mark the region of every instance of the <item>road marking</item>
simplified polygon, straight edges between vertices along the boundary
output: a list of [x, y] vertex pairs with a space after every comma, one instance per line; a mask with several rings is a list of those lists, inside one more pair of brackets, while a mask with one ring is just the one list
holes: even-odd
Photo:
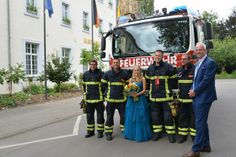
[[4, 146], [0, 146], [0, 150], [3, 149], [5, 149], [18, 146], [22, 146], [26, 145], [33, 144], [41, 142], [52, 141], [52, 140], [61, 139], [69, 137], [78, 136], [79, 132], [79, 127], [81, 120], [82, 116], [86, 116], [84, 115], [80, 115], [78, 116], [73, 129], [73, 133], [68, 135], [59, 136], [48, 138], [36, 140], [28, 142], [26, 142], [15, 144]]
[[32, 141], [28, 142], [21, 143], [10, 145], [0, 147], [0, 149], [4, 149], [13, 147], [26, 145], [42, 142], [49, 141], [59, 139], [70, 137], [71, 137], [76, 135], [70, 134], [68, 135], [66, 135], [54, 137], [42, 139]]
[[79, 134], [79, 126], [81, 119], [82, 116], [85, 116], [83, 115], [79, 115], [77, 118], [77, 119], [74, 126], [73, 133], [72, 134], [76, 136]]

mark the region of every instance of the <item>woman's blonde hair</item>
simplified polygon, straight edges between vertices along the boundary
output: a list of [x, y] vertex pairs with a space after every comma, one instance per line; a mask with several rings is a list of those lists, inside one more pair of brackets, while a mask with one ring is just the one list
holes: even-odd
[[[143, 77], [142, 70], [140, 66], [136, 65], [137, 66], [134, 66], [131, 79], [131, 82], [138, 82], [142, 81]], [[139, 71], [139, 76], [135, 76], [134, 73], [134, 69], [136, 69], [136, 67]]]

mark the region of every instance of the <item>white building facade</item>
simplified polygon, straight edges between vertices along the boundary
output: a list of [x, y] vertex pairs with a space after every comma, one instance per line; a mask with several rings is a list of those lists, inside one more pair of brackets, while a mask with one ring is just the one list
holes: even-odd
[[[48, 57], [52, 53], [53, 53], [60, 57], [68, 57], [72, 64], [71, 71], [77, 75], [84, 71], [84, 66], [80, 64], [80, 59], [81, 49], [92, 50], [92, 31], [91, 27], [93, 27], [93, 33], [94, 43], [96, 42], [100, 44], [101, 32], [106, 32], [116, 25], [116, 0], [96, 0], [98, 14], [101, 25], [99, 29], [92, 25], [91, 0], [52, 0], [53, 12], [51, 19], [46, 11], [46, 52]], [[0, 29], [1, 27], [0, 36], [0, 56], [1, 60], [0, 65], [0, 69], [7, 69], [11, 66], [14, 66], [18, 63], [23, 64], [26, 76], [36, 77], [44, 72], [44, 23], [43, 16], [44, 12], [43, 5], [43, 0], [0, 0]], [[0, 94], [9, 93], [8, 86], [6, 83], [4, 85], [0, 85]], [[22, 85], [13, 85], [13, 93], [22, 89]], [[108, 48], [111, 44], [107, 44]]]

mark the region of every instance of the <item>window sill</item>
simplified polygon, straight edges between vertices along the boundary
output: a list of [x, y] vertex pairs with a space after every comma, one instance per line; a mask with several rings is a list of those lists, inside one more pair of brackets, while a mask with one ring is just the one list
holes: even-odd
[[28, 12], [23, 13], [27, 16], [29, 16], [35, 18], [39, 18], [39, 15], [37, 14], [35, 14]]
[[63, 23], [61, 23], [61, 26], [69, 28], [71, 28], [71, 23], [70, 25]]

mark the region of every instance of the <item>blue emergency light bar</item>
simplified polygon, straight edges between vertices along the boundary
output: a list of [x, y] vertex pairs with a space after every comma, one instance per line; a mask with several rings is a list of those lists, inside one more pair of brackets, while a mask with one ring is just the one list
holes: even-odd
[[180, 6], [173, 8], [169, 13], [169, 15], [172, 15], [185, 14], [183, 13], [191, 15], [194, 17], [199, 17], [200, 16], [196, 11], [192, 10], [186, 6]]

